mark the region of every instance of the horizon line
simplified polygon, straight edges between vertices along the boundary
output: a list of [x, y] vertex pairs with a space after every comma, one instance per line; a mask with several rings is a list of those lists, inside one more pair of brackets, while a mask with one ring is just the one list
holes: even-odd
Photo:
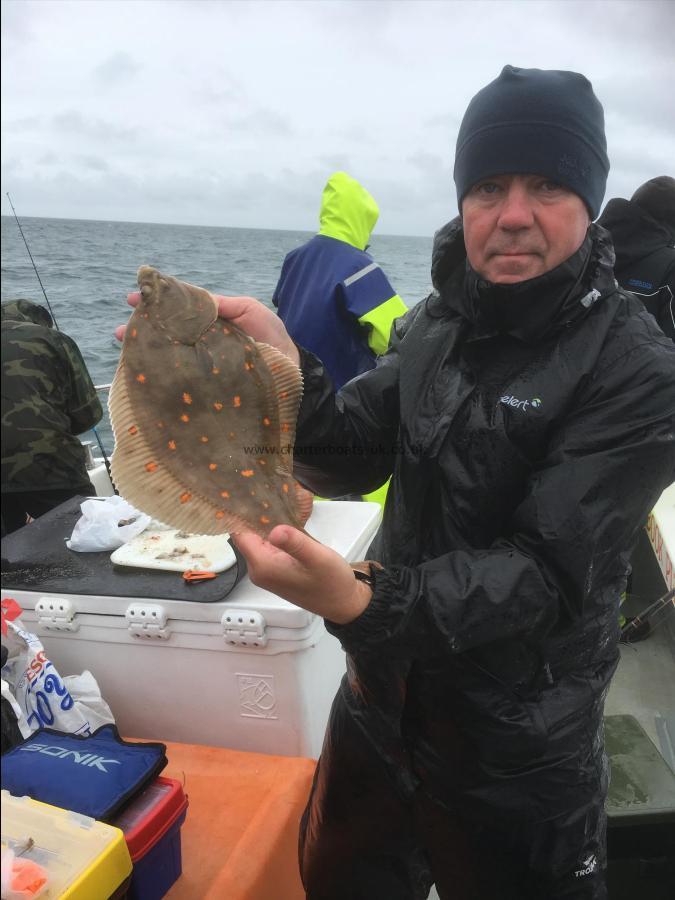
[[[41, 216], [22, 214], [20, 221], [27, 219], [41, 219], [57, 221], [84, 222], [96, 222], [112, 224], [123, 224], [146, 225], [170, 227], [181, 227], [208, 228], [232, 230], [276, 231], [307, 234], [316, 234], [317, 232], [312, 230], [292, 228], [273, 228], [256, 226], [206, 225], [200, 224], [172, 222], [154, 222], [142, 220], [127, 220], [92, 218], [76, 218], [60, 216]], [[398, 237], [432, 239], [433, 235], [407, 234], [391, 234], [379, 232], [371, 235], [371, 240], [380, 237]], [[15, 216], [10, 213], [1, 213], [0, 217], [15, 220]]]

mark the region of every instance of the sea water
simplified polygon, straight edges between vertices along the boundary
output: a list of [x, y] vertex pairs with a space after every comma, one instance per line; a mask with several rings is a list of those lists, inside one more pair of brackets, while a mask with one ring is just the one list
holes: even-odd
[[[76, 340], [95, 384], [107, 384], [113, 379], [121, 347], [114, 337], [114, 329], [130, 315], [125, 295], [136, 289], [136, 271], [143, 263], [217, 293], [254, 296], [272, 308], [271, 300], [285, 254], [311, 237], [309, 232], [38, 218], [21, 218], [21, 225], [59, 328]], [[410, 308], [431, 291], [430, 270], [432, 238], [374, 235], [368, 251], [382, 267], [393, 286]], [[2, 216], [2, 300], [26, 298], [45, 305], [42, 290], [14, 217]], [[105, 413], [97, 430], [108, 452], [112, 449], [112, 435], [107, 415], [106, 394], [101, 394]]]

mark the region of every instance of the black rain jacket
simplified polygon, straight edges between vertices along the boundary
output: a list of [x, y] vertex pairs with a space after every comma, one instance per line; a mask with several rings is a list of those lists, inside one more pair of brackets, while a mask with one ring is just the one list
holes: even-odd
[[610, 231], [616, 257], [614, 269], [617, 281], [625, 289], [634, 293], [640, 298], [666, 335], [675, 341], [675, 233], [664, 224], [657, 221], [637, 204], [621, 198], [615, 198], [608, 202], [597, 224]]
[[[663, 489], [675, 479], [675, 350], [636, 298], [616, 287], [612, 271], [613, 253], [607, 233], [594, 225], [578, 252], [554, 271], [518, 285], [496, 286], [483, 283], [467, 266], [461, 223], [457, 218], [436, 236], [432, 274], [436, 292], [394, 324], [390, 349], [373, 370], [349, 382], [336, 396], [319, 360], [301, 350], [305, 386], [295, 449], [295, 475], [323, 497], [371, 490], [392, 476], [383, 522], [369, 554], [384, 565], [365, 613], [345, 627], [326, 623], [348, 652], [348, 670], [336, 702], [347, 708], [361, 735], [374, 747], [404, 796], [422, 784], [439, 799], [483, 817], [524, 815], [530, 821], [564, 813], [599, 799], [606, 784], [601, 735], [602, 703], [618, 657], [618, 603], [636, 536]], [[339, 737], [329, 726], [323, 756]]]

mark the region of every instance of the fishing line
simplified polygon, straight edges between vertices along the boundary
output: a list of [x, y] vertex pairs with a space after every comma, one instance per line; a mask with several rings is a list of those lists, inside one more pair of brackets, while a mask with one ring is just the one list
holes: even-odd
[[55, 316], [48, 298], [37, 268], [16, 212], [11, 200], [9, 193], [7, 191], [6, 195], [15, 218], [16, 222], [25, 245], [46, 302], [54, 324], [58, 330], [60, 330]]
[[[9, 192], [6, 194], [15, 219], [39, 283], [52, 319], [57, 330], [61, 331], [55, 316], [39, 273], [20, 222], [10, 197]], [[115, 494], [119, 493], [114, 486], [112, 479], [110, 463], [99, 434], [95, 426], [92, 426], [91, 430], [96, 438], [109, 477]]]

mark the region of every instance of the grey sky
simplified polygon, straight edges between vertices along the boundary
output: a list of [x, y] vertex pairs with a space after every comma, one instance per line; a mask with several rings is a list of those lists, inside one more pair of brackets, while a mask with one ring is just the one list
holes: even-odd
[[451, 168], [458, 125], [470, 97], [498, 74], [503, 65], [577, 70], [589, 76], [605, 109], [611, 169], [607, 196], [630, 196], [637, 186], [657, 174], [675, 174], [675, 53], [675, 2], [543, 0], [452, 2], [416, 0], [306, 0], [299, 2], [168, 0], [2, 0], [2, 213], [11, 213], [4, 193], [9, 190], [19, 215], [313, 230], [321, 191], [329, 173], [342, 168], [364, 183], [380, 204], [379, 233], [429, 235], [457, 212]]

